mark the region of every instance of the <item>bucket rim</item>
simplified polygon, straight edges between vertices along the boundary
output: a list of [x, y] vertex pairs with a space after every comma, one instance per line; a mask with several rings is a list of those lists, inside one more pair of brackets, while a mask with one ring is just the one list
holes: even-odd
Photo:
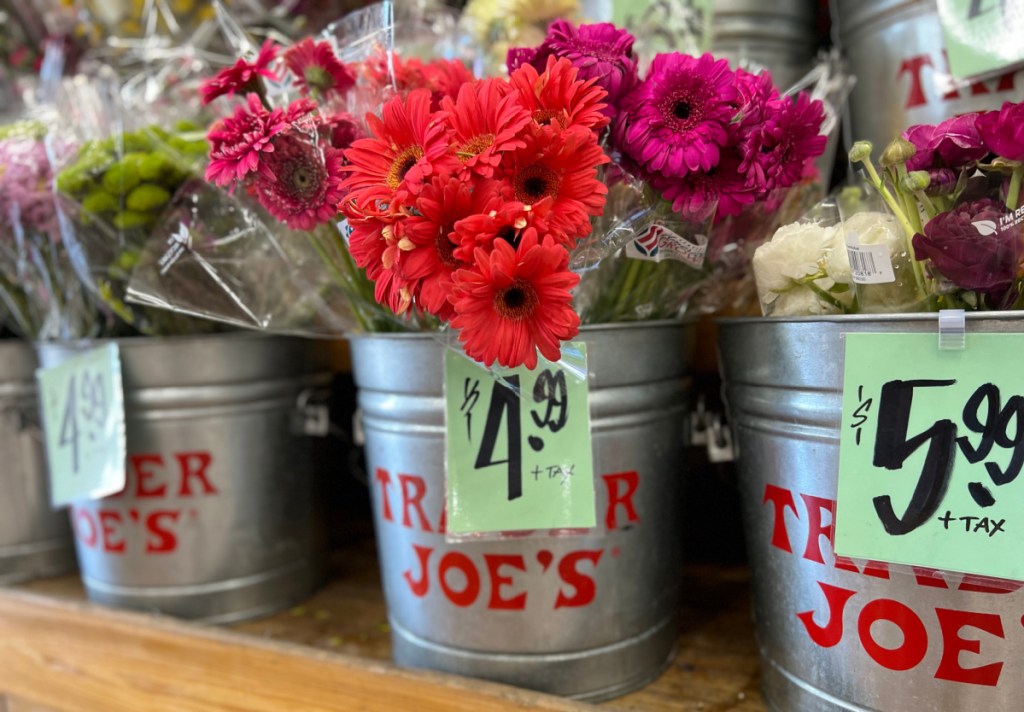
[[[685, 327], [696, 323], [698, 319], [695, 315], [678, 319], [666, 319], [643, 321], [613, 322], [582, 325], [579, 330], [580, 334], [598, 333], [608, 331], [637, 330], [645, 328], [673, 328]], [[449, 337], [454, 337], [457, 332], [450, 330], [439, 331], [360, 333], [350, 334], [344, 338], [350, 341], [385, 340], [419, 340], [432, 339], [442, 343], [457, 345], [458, 341], [449, 341]]]
[[[910, 313], [850, 314], [837, 315], [773, 317], [769, 316], [721, 317], [715, 319], [719, 325], [727, 327], [758, 323], [775, 324], [791, 323], [806, 324], [820, 323], [841, 324], [858, 324], [879, 322], [886, 323], [897, 323], [927, 321], [937, 321], [938, 312], [914, 312]], [[967, 322], [988, 321], [1024, 321], [1024, 310], [1014, 310], [1010, 311], [989, 311], [967, 312], [965, 316]]]
[[36, 340], [29, 342], [34, 348], [80, 348], [115, 343], [121, 348], [150, 344], [171, 344], [178, 345], [207, 343], [220, 340], [247, 340], [288, 339], [305, 340], [304, 337], [294, 335], [250, 330], [212, 333], [160, 336], [141, 335], [118, 337], [79, 338], [63, 340]]

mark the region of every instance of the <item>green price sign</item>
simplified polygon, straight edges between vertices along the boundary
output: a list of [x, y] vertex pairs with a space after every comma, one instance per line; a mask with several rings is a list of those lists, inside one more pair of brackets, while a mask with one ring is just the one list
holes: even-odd
[[1024, 62], [1024, 44], [1020, 40], [1024, 27], [1024, 3], [1001, 0], [938, 0], [938, 9], [951, 71], [956, 77], [972, 77], [992, 74]]
[[125, 462], [126, 456], [125, 419], [119, 350], [116, 344], [109, 344], [75, 357], [56, 367], [37, 371], [51, 486], [51, 501], [54, 507], [66, 505], [76, 500], [101, 498], [122, 491], [125, 486]]
[[452, 534], [562, 528], [591, 528], [596, 522], [585, 344], [573, 342], [563, 347], [563, 358], [557, 365], [541, 358], [536, 370], [522, 368], [492, 373], [454, 350], [447, 350], [445, 362], [447, 493], [447, 529]]
[[838, 555], [1018, 580], [1024, 579], [1024, 557], [1019, 544], [1024, 525], [1024, 375], [1015, 365], [1015, 355], [1024, 353], [1024, 334], [968, 334], [964, 350], [939, 351], [936, 334], [848, 334], [846, 340], [841, 447], [835, 527], [835, 550]]

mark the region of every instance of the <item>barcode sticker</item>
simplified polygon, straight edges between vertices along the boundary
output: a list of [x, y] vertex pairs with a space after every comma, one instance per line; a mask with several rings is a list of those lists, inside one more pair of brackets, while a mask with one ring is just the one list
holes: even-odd
[[883, 244], [869, 245], [853, 245], [847, 244], [847, 250], [854, 283], [859, 284], [879, 284], [896, 282], [888, 246]]

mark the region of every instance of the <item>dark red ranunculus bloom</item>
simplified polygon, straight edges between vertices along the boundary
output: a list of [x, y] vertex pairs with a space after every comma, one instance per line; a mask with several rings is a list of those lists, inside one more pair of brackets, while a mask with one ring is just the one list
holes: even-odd
[[930, 259], [939, 272], [959, 288], [996, 295], [1003, 293], [1014, 283], [1021, 257], [1021, 232], [1019, 226], [1000, 230], [1000, 220], [1008, 211], [1002, 203], [987, 198], [962, 204], [952, 210], [939, 214], [925, 225], [923, 234], [915, 235], [912, 242], [917, 260]]

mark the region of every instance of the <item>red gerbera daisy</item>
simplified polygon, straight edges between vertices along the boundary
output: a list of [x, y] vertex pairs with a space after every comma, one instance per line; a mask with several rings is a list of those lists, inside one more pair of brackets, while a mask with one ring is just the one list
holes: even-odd
[[207, 104], [219, 96], [253, 92], [260, 93], [259, 78], [265, 77], [276, 81], [278, 77], [268, 68], [277, 55], [278, 48], [269, 38], [262, 46], [255, 60], [252, 63], [240, 58], [233, 66], [221, 70], [211, 79], [204, 81], [199, 88], [202, 104]]
[[452, 327], [460, 330], [459, 336], [467, 355], [490, 367], [496, 360], [501, 366], [536, 368], [538, 351], [550, 361], [559, 361], [561, 342], [573, 338], [578, 332], [579, 318], [573, 309], [571, 291], [579, 281], [579, 276], [568, 270], [568, 251], [547, 240], [541, 245], [534, 229], [524, 231], [517, 249], [504, 240], [495, 240], [492, 252], [478, 247], [471, 268], [456, 271], [453, 298], [456, 315], [451, 322]]
[[305, 38], [288, 49], [284, 55], [284, 62], [297, 78], [297, 84], [304, 95], [312, 93], [316, 96], [327, 97], [332, 93], [343, 94], [355, 85], [355, 76], [336, 56], [329, 42], [325, 41], [317, 42], [310, 38]]
[[[494, 240], [502, 239], [517, 248], [523, 231], [531, 227], [541, 234], [547, 233], [547, 225], [542, 215], [538, 215], [533, 206], [528, 206], [509, 197], [500, 188], [499, 184], [488, 182], [474, 191], [474, 201], [477, 205], [471, 214], [456, 222], [453, 236], [457, 245], [454, 255], [459, 260], [471, 262], [476, 249], [481, 247], [490, 252]], [[551, 198], [542, 200], [542, 208], [550, 208]]]
[[272, 140], [276, 135], [285, 131], [298, 116], [300, 112], [276, 108], [271, 111], [264, 107], [258, 95], [247, 94], [247, 106], [238, 106], [234, 114], [215, 124], [208, 133], [210, 163], [206, 171], [206, 179], [218, 185], [225, 186], [258, 170], [261, 155], [275, 151]]
[[274, 150], [264, 155], [257, 175], [250, 187], [251, 191], [271, 214], [292, 229], [308, 230], [335, 217], [343, 195], [341, 187], [343, 158], [342, 151], [329, 147], [320, 147], [307, 136], [294, 131], [276, 136], [273, 141]]
[[442, 101], [442, 109], [447, 113], [446, 120], [451, 132], [450, 140], [455, 146], [456, 156], [469, 168], [484, 177], [491, 177], [500, 163], [504, 152], [525, 147], [525, 143], [517, 136], [531, 121], [531, 114], [520, 104], [518, 95], [509, 93], [507, 82], [497, 79], [487, 79], [471, 84], [462, 85], [456, 102], [446, 96]]
[[457, 244], [453, 239], [456, 222], [474, 212], [474, 185], [455, 176], [434, 177], [425, 187], [416, 202], [416, 212], [407, 216], [403, 221], [404, 233], [399, 245], [401, 252], [398, 270], [403, 278], [417, 281], [419, 286], [417, 296], [419, 306], [446, 322], [454, 315], [450, 299], [453, 272], [462, 265], [455, 255]]
[[522, 103], [531, 114], [537, 124], [546, 125], [556, 121], [564, 128], [583, 127], [597, 131], [608, 125], [609, 117], [604, 114], [606, 91], [596, 83], [596, 78], [586, 81], [578, 80], [578, 69], [567, 59], [550, 56], [544, 73], [539, 73], [529, 64], [524, 65], [510, 74], [510, 84], [520, 96]]
[[449, 155], [444, 124], [431, 115], [429, 91], [419, 90], [410, 93], [406, 100], [396, 96], [383, 106], [383, 120], [369, 113], [366, 118], [373, 137], [356, 140], [345, 153], [350, 165], [345, 168], [351, 173], [345, 182], [346, 189], [362, 192], [367, 191], [387, 201], [404, 192], [418, 192], [426, 178], [446, 168], [453, 172], [458, 168], [457, 160]]
[[518, 201], [529, 206], [541, 205], [545, 199], [550, 199], [546, 216], [548, 229], [557, 242], [572, 247], [576, 240], [591, 233], [590, 216], [600, 216], [603, 210], [607, 188], [597, 177], [597, 167], [610, 160], [598, 144], [591, 130], [578, 127], [562, 132], [553, 127], [539, 127], [525, 134], [526, 147], [513, 153], [513, 162], [505, 177], [508, 192]]

